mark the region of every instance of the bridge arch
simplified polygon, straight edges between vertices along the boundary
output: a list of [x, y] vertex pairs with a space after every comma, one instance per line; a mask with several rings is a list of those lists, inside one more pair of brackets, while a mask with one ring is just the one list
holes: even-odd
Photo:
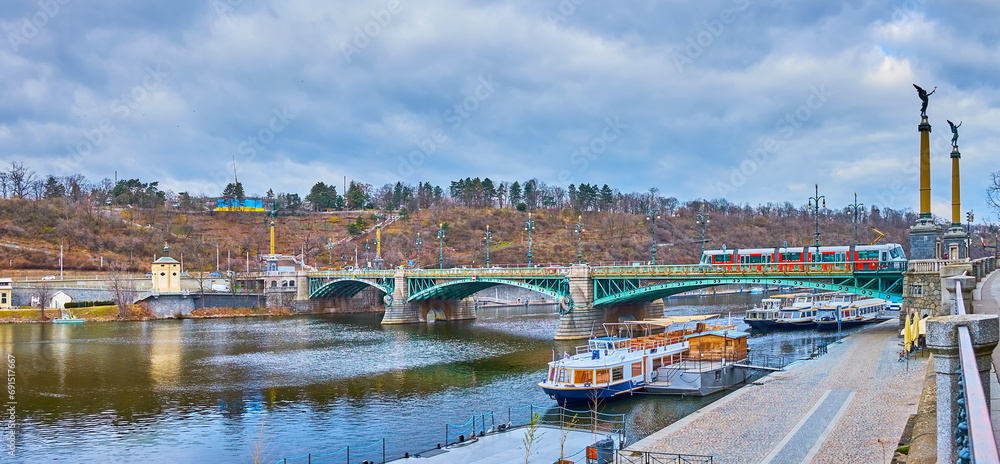
[[536, 285], [514, 280], [482, 278], [475, 278], [446, 281], [422, 290], [409, 296], [408, 301], [417, 301], [437, 299], [446, 300], [460, 300], [468, 297], [480, 291], [499, 285], [508, 285], [528, 289], [549, 296], [558, 301], [568, 296], [560, 292]]
[[600, 306], [627, 303], [638, 303], [647, 302], [692, 290], [730, 284], [750, 284], [787, 286], [811, 288], [829, 291], [837, 291], [869, 297], [882, 299], [893, 302], [902, 302], [901, 294], [874, 289], [857, 287], [840, 283], [832, 283], [790, 278], [730, 277], [711, 278], [671, 281], [632, 289], [605, 296], [594, 301], [593, 306]]
[[371, 287], [375, 288], [385, 294], [391, 294], [392, 290], [371, 280], [356, 278], [339, 278], [327, 282], [310, 293], [309, 298], [351, 298], [365, 289]]

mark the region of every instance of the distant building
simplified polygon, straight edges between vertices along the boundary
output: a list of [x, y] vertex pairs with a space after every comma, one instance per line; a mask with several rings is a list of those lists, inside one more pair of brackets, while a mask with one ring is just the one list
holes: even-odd
[[51, 298], [49, 307], [61, 310], [65, 309], [65, 304], [72, 301], [71, 297], [65, 293], [61, 291], [59, 291]]
[[216, 211], [238, 211], [261, 212], [265, 211], [263, 207], [263, 202], [259, 199], [248, 199], [240, 200], [219, 198], [217, 201]]
[[12, 279], [8, 278], [0, 278], [0, 309], [8, 309], [12, 308], [11, 292]]
[[177, 293], [181, 292], [180, 279], [180, 263], [167, 255], [156, 260], [152, 265], [152, 287], [154, 292], [161, 293]]

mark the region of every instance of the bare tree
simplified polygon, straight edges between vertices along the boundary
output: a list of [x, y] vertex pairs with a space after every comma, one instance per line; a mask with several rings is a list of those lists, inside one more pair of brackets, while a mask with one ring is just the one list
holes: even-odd
[[135, 282], [129, 278], [127, 271], [128, 267], [125, 264], [116, 262], [111, 265], [108, 275], [109, 290], [112, 292], [112, 300], [119, 310], [118, 318], [123, 319], [127, 318], [129, 306], [134, 303], [137, 298], [137, 291]]
[[991, 173], [991, 182], [987, 189], [987, 201], [990, 207], [1000, 216], [1000, 171], [995, 172]]
[[0, 172], [0, 193], [2, 193], [2, 198], [7, 198], [8, 194], [8, 189], [10, 182], [10, 175], [6, 172]]
[[36, 175], [34, 171], [26, 167], [23, 163], [15, 162], [11, 162], [11, 166], [7, 172], [12, 197], [23, 198], [30, 193], [30, 189]]
[[33, 296], [37, 297], [39, 302], [38, 305], [41, 312], [41, 320], [47, 320], [47, 317], [45, 313], [45, 308], [52, 295], [52, 289], [48, 284], [44, 283], [40, 283], [36, 288]]

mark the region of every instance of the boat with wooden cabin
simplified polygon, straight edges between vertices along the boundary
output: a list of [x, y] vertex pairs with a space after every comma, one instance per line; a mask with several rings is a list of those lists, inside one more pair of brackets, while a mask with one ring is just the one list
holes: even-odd
[[737, 365], [747, 360], [749, 333], [735, 330], [723, 329], [693, 334], [684, 337], [689, 343], [688, 353], [681, 361], [662, 366], [658, 369], [655, 381], [646, 385], [647, 393], [661, 394], [705, 396], [722, 391], [731, 386], [744, 383], [747, 377], [746, 369]]
[[[643, 390], [647, 384], [656, 380], [659, 367], [682, 361], [687, 355], [690, 342], [687, 336], [707, 332], [727, 329], [735, 331], [735, 327], [703, 322], [719, 315], [700, 315], [696, 316], [677, 316], [637, 321], [604, 324], [607, 336], [590, 339], [587, 345], [576, 347], [576, 354], [565, 353], [561, 358], [550, 361], [547, 378], [538, 384], [544, 392], [561, 404], [572, 402], [591, 402]], [[687, 327], [688, 322], [696, 322], [695, 327]]]
[[855, 299], [854, 295], [835, 295], [832, 300], [817, 309], [817, 314], [814, 319], [819, 329], [836, 329], [839, 323], [839, 327], [850, 327], [866, 323], [877, 322], [886, 304], [885, 300], [874, 298]]

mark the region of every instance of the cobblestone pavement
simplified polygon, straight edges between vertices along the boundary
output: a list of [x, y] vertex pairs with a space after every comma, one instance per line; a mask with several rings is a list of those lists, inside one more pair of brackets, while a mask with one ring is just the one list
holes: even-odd
[[829, 354], [799, 364], [785, 371], [772, 374], [761, 381], [762, 385], [749, 385], [636, 444], [629, 448], [672, 453], [712, 455], [715, 463], [783, 463], [787, 462], [844, 463], [889, 463], [909, 416], [916, 412], [927, 367], [927, 359], [918, 354], [910, 357], [908, 361], [899, 361], [900, 343], [898, 322], [894, 320], [878, 324], [844, 339], [842, 343], [829, 345]]

